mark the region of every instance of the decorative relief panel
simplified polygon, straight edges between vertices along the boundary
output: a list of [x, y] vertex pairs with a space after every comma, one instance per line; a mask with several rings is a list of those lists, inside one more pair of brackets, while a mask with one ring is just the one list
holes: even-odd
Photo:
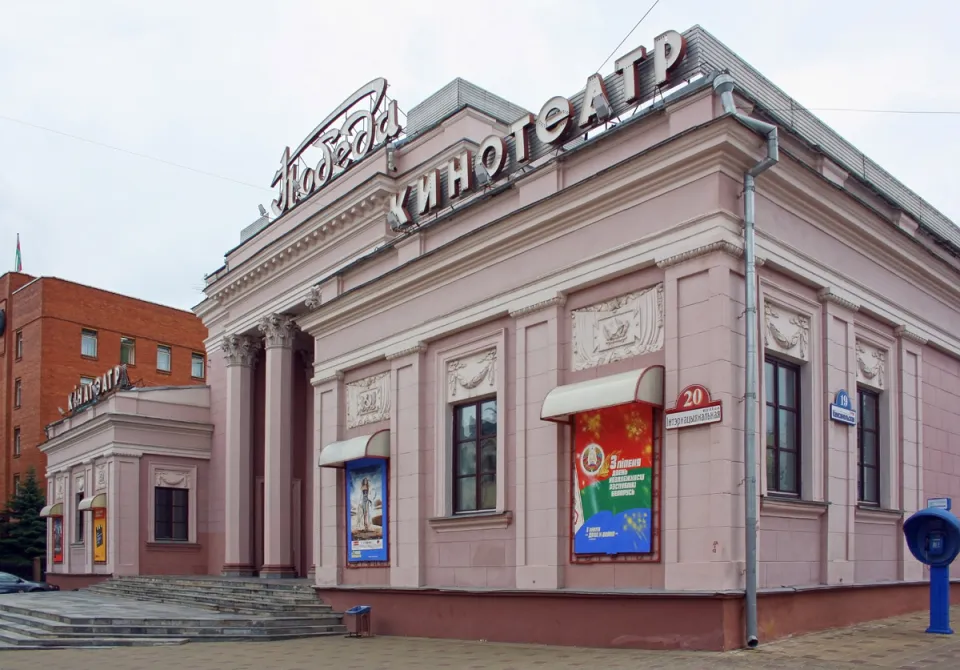
[[861, 340], [857, 339], [856, 344], [857, 374], [857, 382], [882, 389], [885, 387], [886, 358], [887, 354], [885, 350], [874, 346]]
[[95, 472], [95, 486], [97, 492], [102, 491], [107, 489], [107, 463], [96, 465]]
[[85, 483], [84, 476], [80, 475], [75, 478], [75, 482], [74, 491], [76, 493], [85, 493]]
[[390, 372], [385, 372], [347, 384], [347, 428], [353, 428], [390, 419], [390, 392]]
[[764, 301], [764, 344], [766, 349], [785, 354], [806, 361], [809, 354], [809, 341], [810, 321], [808, 317], [784, 307]]
[[664, 346], [663, 288], [663, 283], [644, 291], [627, 294], [608, 301], [572, 311], [572, 370], [578, 370], [590, 368], [657, 351]]
[[63, 502], [65, 494], [66, 477], [58, 475], [55, 480], [55, 485], [54, 502]]
[[157, 469], [155, 472], [155, 478], [154, 485], [157, 487], [187, 489], [190, 489], [190, 478], [189, 473], [181, 470], [175, 470]]
[[447, 370], [448, 392], [448, 402], [456, 402], [496, 392], [496, 376], [497, 350], [494, 348], [480, 353], [450, 361]]

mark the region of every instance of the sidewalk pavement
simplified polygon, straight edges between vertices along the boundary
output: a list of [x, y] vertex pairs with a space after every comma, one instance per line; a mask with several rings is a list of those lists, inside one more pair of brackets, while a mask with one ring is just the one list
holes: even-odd
[[721, 670], [725, 668], [790, 670], [903, 669], [957, 670], [960, 666], [960, 606], [952, 608], [951, 616], [958, 633], [952, 636], [925, 635], [927, 616], [926, 612], [764, 644], [758, 650], [723, 653], [706, 653], [534, 646], [386, 637], [351, 639], [336, 637], [305, 639], [282, 642], [194, 643], [181, 646], [39, 651], [0, 651], [0, 670], [34, 670], [41, 667], [68, 667], [72, 670], [153, 670], [175, 668], [186, 670], [310, 670], [321, 667], [343, 670], [420, 670], [424, 668], [449, 668], [459, 670], [517, 670], [542, 668], [552, 670], [599, 667], [609, 670]]

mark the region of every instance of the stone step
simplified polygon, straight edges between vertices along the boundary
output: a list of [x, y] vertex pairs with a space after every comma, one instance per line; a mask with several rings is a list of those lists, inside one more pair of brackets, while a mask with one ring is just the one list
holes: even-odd
[[260, 603], [248, 603], [232, 601], [228, 599], [224, 600], [201, 598], [190, 595], [173, 592], [165, 593], [148, 593], [112, 591], [95, 591], [96, 595], [103, 595], [141, 601], [174, 604], [226, 613], [259, 615], [268, 614], [290, 616], [300, 615], [321, 616], [335, 613], [330, 607], [319, 602], [294, 605], [280, 605], [266, 602]]
[[228, 579], [211, 577], [153, 576], [124, 576], [111, 579], [111, 582], [150, 584], [158, 584], [166, 586], [198, 586], [227, 588], [237, 590], [266, 591], [278, 593], [283, 592], [294, 592], [313, 593], [313, 585], [305, 580], [283, 580], [248, 578]]
[[314, 589], [290, 590], [256, 589], [226, 585], [194, 583], [137, 582], [130, 580], [121, 579], [107, 581], [88, 587], [89, 589], [108, 588], [116, 588], [154, 590], [159, 589], [234, 596], [250, 598], [268, 598], [289, 601], [316, 600], [316, 595]]
[[119, 638], [109, 637], [91, 637], [39, 638], [19, 632], [4, 626], [0, 628], [0, 644], [11, 648], [24, 649], [45, 649], [91, 647], [144, 646], [181, 645], [188, 642], [188, 638], [172, 638], [123, 637]]
[[307, 618], [244, 618], [222, 619], [217, 618], [189, 619], [91, 619], [71, 618], [64, 622], [62, 617], [54, 617], [45, 612], [20, 607], [4, 607], [0, 612], [0, 625], [16, 625], [28, 627], [37, 631], [55, 633], [102, 634], [111, 632], [126, 634], [146, 634], [143, 630], [162, 631], [175, 636], [181, 630], [186, 635], [194, 631], [237, 631], [242, 629], [244, 635], [259, 636], [290, 632], [305, 632], [316, 627], [342, 627], [340, 616], [333, 615]]
[[51, 630], [21, 622], [16, 622], [7, 617], [0, 617], [0, 634], [12, 633], [21, 637], [36, 640], [39, 644], [46, 640], [113, 639], [182, 639], [194, 640], [201, 639], [238, 640], [256, 639], [264, 641], [335, 634], [345, 632], [345, 627], [338, 623], [323, 625], [275, 628], [246, 627], [242, 621], [238, 621], [234, 627], [210, 627], [204, 626], [182, 627], [167, 627], [143, 625], [139, 626], [103, 626], [91, 627], [60, 625], [61, 630]]
[[157, 584], [134, 584], [110, 581], [91, 586], [86, 590], [94, 592], [101, 590], [118, 590], [144, 592], [169, 592], [186, 593], [209, 597], [230, 598], [255, 602], [264, 601], [273, 601], [287, 603], [320, 602], [315, 593], [277, 594], [267, 592], [245, 591], [235, 591], [204, 587], [163, 585]]
[[324, 604], [314, 595], [293, 598], [289, 597], [274, 597], [267, 594], [248, 595], [224, 592], [216, 592], [203, 589], [169, 588], [136, 586], [120, 584], [91, 586], [87, 592], [105, 594], [125, 594], [149, 596], [174, 594], [191, 597], [204, 602], [217, 602], [243, 604], [257, 606], [274, 604], [280, 606], [310, 606]]

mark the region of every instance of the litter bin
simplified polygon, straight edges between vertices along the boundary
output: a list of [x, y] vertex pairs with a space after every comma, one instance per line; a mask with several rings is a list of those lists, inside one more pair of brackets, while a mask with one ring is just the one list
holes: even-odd
[[371, 606], [359, 605], [346, 610], [344, 618], [344, 623], [347, 629], [347, 637], [362, 637], [372, 635], [371, 630]]

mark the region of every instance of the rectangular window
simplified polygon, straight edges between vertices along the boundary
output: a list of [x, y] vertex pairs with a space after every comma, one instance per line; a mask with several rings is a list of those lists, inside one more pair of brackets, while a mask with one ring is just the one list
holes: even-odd
[[476, 401], [454, 407], [453, 448], [453, 510], [455, 514], [497, 509], [497, 402], [495, 398]]
[[97, 331], [85, 329], [83, 329], [81, 333], [81, 355], [85, 357], [96, 358], [98, 354], [98, 336]]
[[15, 474], [13, 478], [14, 490], [15, 493], [19, 493], [20, 489], [20, 476], [19, 474]]
[[14, 408], [21, 408], [22, 396], [22, 383], [21, 379], [16, 379], [14, 389]]
[[84, 543], [84, 513], [79, 508], [84, 496], [83, 492], [77, 492], [75, 496], [75, 517], [76, 521], [75, 526], [75, 543]]
[[120, 360], [121, 364], [131, 365], [135, 365], [135, 341], [133, 338], [125, 337], [121, 337], [120, 350]]
[[87, 385], [92, 384], [94, 380], [93, 378], [85, 377], [81, 377], [80, 380], [80, 384], [83, 385]]
[[22, 330], [17, 330], [15, 333], [15, 359], [20, 360], [23, 355], [23, 335]]
[[188, 502], [189, 490], [158, 487], [155, 490], [155, 541], [176, 541], [185, 542], [189, 540], [188, 525]]
[[801, 491], [800, 461], [801, 457], [801, 414], [800, 367], [772, 358], [767, 358], [765, 362], [766, 428], [767, 490], [775, 493], [800, 496]]
[[18, 426], [13, 429], [13, 455], [15, 458], [21, 456], [21, 430]]
[[171, 370], [172, 352], [170, 347], [162, 345], [158, 345], [157, 350], [157, 370], [163, 372], [170, 372]]
[[858, 449], [858, 500], [865, 503], [879, 505], [880, 499], [880, 427], [879, 393], [863, 389], [858, 389], [859, 405], [857, 433]]
[[205, 375], [205, 358], [203, 354], [194, 353], [191, 357], [191, 377], [199, 379], [203, 379]]

